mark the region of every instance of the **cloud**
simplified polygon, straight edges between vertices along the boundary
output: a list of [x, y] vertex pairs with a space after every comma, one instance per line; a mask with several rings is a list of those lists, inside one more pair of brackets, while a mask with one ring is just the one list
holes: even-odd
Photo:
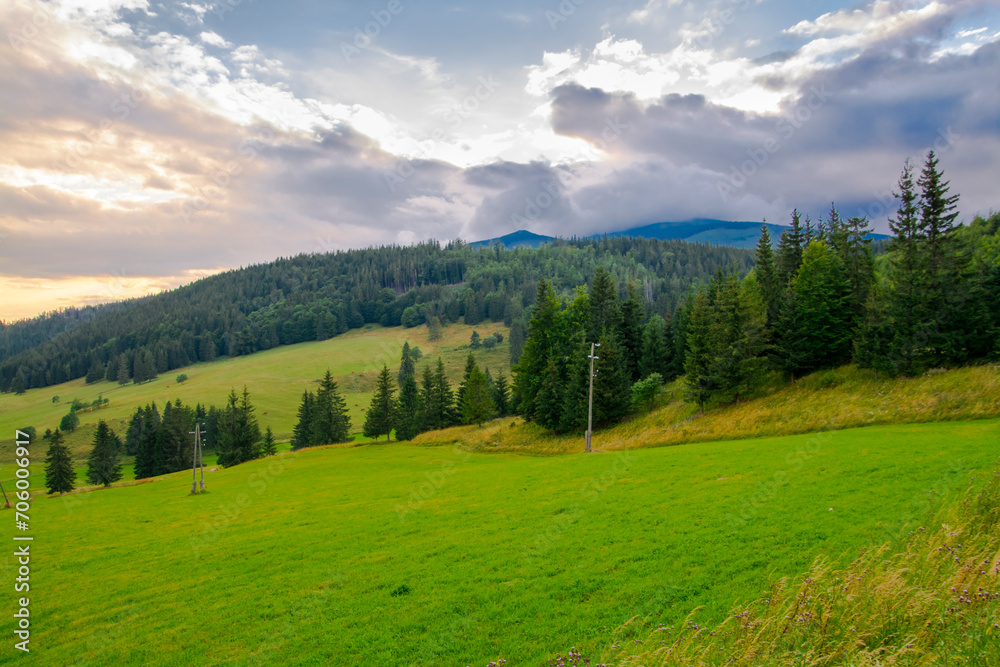
[[216, 47], [225, 48], [232, 46], [232, 44], [216, 33], [211, 31], [205, 31], [200, 33], [199, 37], [202, 42]]

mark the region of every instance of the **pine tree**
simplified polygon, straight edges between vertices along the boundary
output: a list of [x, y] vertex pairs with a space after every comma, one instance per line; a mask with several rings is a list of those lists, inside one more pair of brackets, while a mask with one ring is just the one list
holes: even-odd
[[588, 291], [589, 316], [589, 323], [586, 334], [586, 340], [593, 342], [599, 340], [603, 335], [617, 332], [621, 315], [617, 292], [612, 277], [603, 266], [598, 266], [593, 280]]
[[[328, 369], [321, 383], [310, 413], [310, 433], [309, 442], [313, 445], [331, 444], [349, 441], [350, 424], [345, 401], [339, 392], [337, 385]], [[408, 348], [405, 354], [409, 355]], [[413, 374], [411, 370], [408, 376]]]
[[851, 324], [852, 316], [850, 304], [851, 288], [844, 271], [843, 262], [824, 242], [814, 241], [806, 249], [801, 267], [792, 284], [795, 295], [796, 320], [790, 333], [795, 351], [792, 356], [799, 361], [794, 371], [809, 372], [819, 368], [835, 366], [845, 363], [850, 358], [852, 329]]
[[437, 397], [436, 384], [429, 364], [424, 366], [422, 377], [420, 391], [421, 389], [420, 400], [421, 411], [419, 423], [421, 430], [435, 430], [441, 427], [439, 419], [441, 411], [437, 401]]
[[291, 440], [291, 450], [297, 450], [313, 445], [312, 436], [313, 407], [315, 400], [311, 392], [305, 389], [297, 414], [297, 422], [293, 429], [293, 434]]
[[420, 420], [421, 408], [418, 389], [414, 374], [411, 373], [405, 377], [400, 388], [396, 429], [396, 436], [398, 441], [405, 441], [412, 440], [420, 431]]
[[761, 298], [765, 306], [766, 318], [766, 325], [769, 330], [773, 330], [779, 316], [782, 289], [772, 246], [770, 233], [767, 224], [762, 224], [761, 233], [755, 252], [755, 265], [754, 272], [756, 276]]
[[[590, 344], [582, 343], [572, 356], [567, 370], [568, 380], [562, 397], [562, 410], [559, 423], [560, 430], [571, 431], [586, 427], [589, 395], [590, 351]], [[598, 354], [601, 348], [597, 348]]]
[[498, 416], [502, 417], [510, 415], [510, 391], [507, 379], [501, 370], [494, 383], [493, 399], [497, 409]]
[[403, 346], [401, 356], [400, 368], [397, 379], [398, 384], [401, 387], [406, 377], [411, 376], [415, 374], [415, 361], [411, 355], [409, 343], [406, 341]]
[[104, 420], [99, 420], [92, 451], [88, 459], [87, 481], [91, 484], [101, 484], [106, 487], [122, 478], [122, 468], [119, 458], [120, 443], [117, 442], [117, 436], [113, 433]]
[[898, 183], [899, 191], [896, 195], [899, 205], [895, 218], [890, 218], [889, 225], [894, 235], [889, 244], [888, 286], [885, 294], [886, 314], [892, 326], [888, 349], [891, 362], [896, 372], [908, 374], [918, 371], [918, 340], [926, 337], [927, 307], [923, 300], [924, 260], [923, 246], [926, 237], [919, 220], [919, 201], [913, 178], [913, 167], [907, 159]]
[[639, 380], [642, 375], [641, 360], [643, 344], [643, 340], [641, 324], [645, 316], [645, 309], [635, 284], [630, 282], [627, 287], [628, 298], [620, 305], [620, 317], [618, 331], [618, 338], [626, 375], [630, 384]]
[[68, 448], [63, 442], [61, 431], [57, 428], [50, 438], [50, 442], [45, 461], [45, 484], [49, 493], [65, 493], [73, 490], [76, 477], [71, 454]]
[[227, 401], [227, 405], [219, 419], [218, 450], [218, 464], [224, 467], [229, 467], [260, 457], [260, 444], [262, 437], [258, 423], [254, 414], [255, 409], [251, 402], [248, 390], [245, 385], [241, 396], [232, 390]]
[[510, 364], [512, 368], [519, 362], [523, 350], [523, 346], [525, 342], [525, 328], [522, 320], [519, 318], [513, 320], [510, 326], [509, 342], [510, 348]]
[[536, 418], [538, 410], [538, 395], [547, 377], [548, 367], [553, 361], [555, 350], [560, 342], [560, 317], [559, 304], [551, 285], [543, 279], [539, 281], [534, 313], [529, 324], [529, 331], [520, 359], [512, 369], [514, 387], [513, 392], [517, 398], [519, 412], [529, 421]]
[[128, 383], [130, 379], [128, 356], [123, 352], [119, 358], [117, 376], [117, 381], [119, 385], [124, 385]]
[[594, 425], [609, 425], [619, 422], [629, 411], [631, 395], [629, 379], [627, 375], [619, 343], [613, 335], [607, 335], [600, 340], [598, 351], [598, 358], [595, 362], [594, 395]]
[[686, 393], [687, 399], [698, 404], [700, 412], [704, 412], [705, 405], [715, 387], [711, 372], [713, 358], [712, 354], [713, 334], [712, 317], [707, 292], [699, 292], [695, 298], [688, 322], [686, 339], [687, 351], [684, 362]]
[[802, 260], [804, 240], [799, 212], [795, 209], [792, 214], [792, 220], [791, 229], [782, 233], [779, 243], [776, 261], [778, 275], [780, 283], [787, 284], [791, 282], [798, 270]]
[[670, 372], [672, 349], [668, 348], [668, 338], [666, 330], [667, 325], [661, 316], [654, 314], [643, 328], [643, 346], [641, 366], [643, 377], [655, 372], [666, 378]]
[[536, 401], [535, 419], [538, 424], [546, 428], [557, 429], [561, 421], [563, 408], [562, 382], [555, 364], [550, 361], [546, 370]]
[[481, 337], [477, 331], [473, 331], [470, 338], [470, 347], [473, 349], [478, 349], [481, 345]]
[[382, 434], [389, 439], [394, 426], [396, 414], [396, 402], [394, 398], [395, 388], [387, 366], [384, 366], [378, 377], [375, 391], [370, 405], [367, 411], [363, 432], [366, 437], [373, 437], [377, 440]]
[[267, 426], [265, 431], [263, 441], [261, 448], [261, 452], [263, 456], [274, 456], [277, 452], [277, 444], [271, 426]]
[[440, 339], [441, 333], [441, 323], [438, 316], [433, 316], [427, 321], [428, 333], [428, 340], [433, 342]]
[[459, 410], [463, 410], [465, 390], [472, 372], [477, 366], [473, 353], [471, 351], [467, 357], [463, 373], [463, 377], [457, 392], [455, 400]]
[[137, 408], [131, 417], [126, 431], [125, 444], [125, 453], [130, 456], [135, 456], [138, 451], [142, 425], [143, 414], [141, 408]]
[[94, 383], [104, 378], [104, 372], [105, 370], [104, 365], [96, 355], [93, 355], [90, 367], [85, 377], [85, 383], [90, 384]]
[[142, 425], [134, 465], [135, 479], [141, 479], [156, 476], [156, 458], [157, 438], [160, 422], [160, 418], [155, 402], [151, 405], [147, 405], [143, 410]]
[[11, 389], [16, 395], [23, 395], [26, 391], [26, 384], [23, 369], [18, 368]]
[[476, 423], [481, 427], [483, 422], [492, 419], [495, 414], [496, 408], [487, 384], [486, 377], [482, 370], [474, 364], [465, 387], [462, 406], [463, 420], [466, 424]]

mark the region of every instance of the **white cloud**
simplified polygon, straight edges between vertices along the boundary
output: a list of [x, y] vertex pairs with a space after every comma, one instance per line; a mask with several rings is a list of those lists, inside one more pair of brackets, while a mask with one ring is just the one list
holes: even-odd
[[205, 31], [200, 34], [200, 40], [205, 43], [213, 46], [225, 48], [232, 46], [232, 44], [216, 33], [211, 31]]

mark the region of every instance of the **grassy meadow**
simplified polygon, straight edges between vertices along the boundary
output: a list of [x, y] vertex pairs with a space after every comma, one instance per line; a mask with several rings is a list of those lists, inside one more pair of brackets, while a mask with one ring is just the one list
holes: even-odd
[[[612, 656], [614, 629], [637, 615], [649, 627], [682, 623], [692, 611], [698, 624], [719, 623], [733, 605], [761, 598], [771, 578], [798, 575], [822, 553], [832, 565], [847, 565], [863, 546], [903, 536], [980, 471], [989, 470], [1000, 443], [1000, 419], [969, 422], [884, 426], [801, 435], [567, 456], [529, 457], [506, 453], [481, 455], [446, 446], [379, 445], [330, 447], [284, 454], [208, 474], [208, 494], [190, 497], [187, 474], [177, 473], [143, 484], [50, 498], [37, 493], [32, 507], [32, 654], [15, 658], [20, 665], [482, 665], [501, 656], [512, 665], [539, 665], [573, 645], [589, 657]], [[13, 577], [14, 558], [9, 553], [0, 557], [5, 580]], [[0, 538], [10, 541], [13, 519], [0, 522]], [[3, 602], [10, 610], [15, 595], [9, 588]], [[5, 614], [4, 632], [9, 638], [13, 619]]]
[[[657, 409], [630, 418], [611, 428], [595, 431], [592, 446], [595, 450], [618, 450], [755, 437], [779, 436], [875, 425], [983, 419], [1000, 416], [1000, 366], [992, 365], [933, 371], [916, 378], [876, 378], [874, 373], [851, 366], [811, 374], [790, 385], [772, 381], [756, 398], [699, 413], [697, 406], [684, 401], [683, 378], [663, 388]], [[456, 428], [422, 434], [413, 442], [428, 445], [458, 444], [475, 451], [552, 455], [581, 451], [584, 437], [579, 433], [558, 434], [513, 417], [483, 425]]]
[[[314, 389], [328, 367], [345, 397], [354, 432], [360, 433], [378, 374], [384, 363], [397, 372], [403, 342], [419, 346], [424, 355], [417, 365], [418, 371], [441, 356], [451, 379], [457, 384], [463, 373], [471, 333], [475, 330], [485, 337], [497, 329], [505, 334], [503, 343], [492, 349], [476, 349], [478, 363], [509, 374], [509, 345], [503, 325], [481, 325], [477, 327], [454, 324], [442, 329], [440, 340], [429, 342], [426, 328], [384, 328], [373, 325], [324, 341], [285, 346], [243, 357], [228, 358], [169, 371], [141, 385], [121, 385], [103, 380], [87, 386], [82, 378], [56, 386], [30, 390], [21, 396], [0, 393], [0, 481], [12, 480], [12, 469], [3, 464], [11, 460], [14, 429], [34, 425], [40, 437], [46, 428], [56, 428], [75, 397], [88, 404], [101, 395], [109, 400], [107, 407], [79, 413], [80, 426], [65, 439], [80, 464], [90, 451], [98, 419], [104, 419], [121, 435], [135, 407], [155, 401], [162, 412], [165, 403], [180, 398], [183, 403], [224, 406], [229, 392], [247, 385], [262, 429], [271, 426], [279, 442], [290, 439], [303, 390]], [[183, 373], [189, 378], [179, 385], [175, 377]], [[42, 460], [36, 454], [33, 466]]]

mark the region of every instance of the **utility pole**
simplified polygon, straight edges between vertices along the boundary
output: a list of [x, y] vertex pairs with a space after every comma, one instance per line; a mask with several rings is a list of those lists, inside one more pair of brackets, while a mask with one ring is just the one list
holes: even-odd
[[592, 422], [593, 410], [593, 383], [595, 374], [594, 367], [594, 361], [600, 358], [595, 355], [595, 348], [600, 346], [600, 344], [592, 343], [591, 352], [589, 356], [590, 362], [589, 400], [588, 413], [588, 427], [585, 436], [585, 451], [590, 454], [591, 450]]
[[192, 481], [192, 494], [198, 493], [197, 480], [196, 476], [198, 468], [201, 467], [201, 491], [204, 491], [204, 470], [202, 458], [201, 424], [196, 422], [196, 430], [188, 433], [195, 435], [195, 440], [193, 454]]

